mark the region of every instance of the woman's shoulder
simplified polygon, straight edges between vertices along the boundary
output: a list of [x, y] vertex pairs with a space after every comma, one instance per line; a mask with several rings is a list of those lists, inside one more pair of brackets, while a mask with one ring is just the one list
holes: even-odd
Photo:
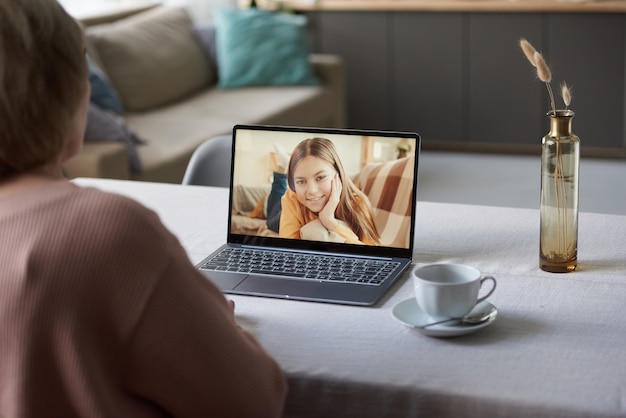
[[103, 191], [93, 188], [79, 186], [72, 184], [67, 191], [67, 195], [63, 200], [62, 207], [72, 214], [71, 223], [77, 228], [84, 228], [92, 230], [105, 230], [112, 235], [128, 236], [130, 234], [162, 234], [166, 231], [156, 213], [134, 200], [128, 197]]
[[62, 206], [69, 216], [58, 218], [59, 222], [55, 227], [50, 224], [46, 227], [55, 229], [59, 237], [59, 242], [74, 249], [87, 264], [92, 263], [97, 264], [94, 258], [114, 259], [125, 265], [137, 265], [150, 264], [146, 271], [156, 272], [162, 269], [175, 255], [180, 253], [180, 244], [177, 238], [165, 227], [156, 213], [131, 198], [91, 188], [76, 186], [69, 192], [68, 200]]
[[128, 217], [134, 217], [138, 216], [142, 218], [148, 214], [155, 215], [153, 211], [147, 208], [132, 198], [118, 194], [112, 193], [89, 187], [83, 187], [71, 184], [72, 188], [69, 192], [71, 197], [71, 201], [77, 210], [85, 211], [85, 214], [90, 214], [109, 217], [123, 215], [121, 221]]

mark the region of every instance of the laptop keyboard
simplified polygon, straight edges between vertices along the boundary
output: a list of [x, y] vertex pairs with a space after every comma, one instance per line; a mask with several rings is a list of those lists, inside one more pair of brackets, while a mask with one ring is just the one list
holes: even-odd
[[296, 278], [307, 280], [341, 282], [372, 285], [380, 285], [394, 270], [400, 263], [396, 262], [321, 255], [294, 253], [255, 249], [233, 248], [225, 248], [201, 266], [200, 269], [210, 271], [225, 271]]

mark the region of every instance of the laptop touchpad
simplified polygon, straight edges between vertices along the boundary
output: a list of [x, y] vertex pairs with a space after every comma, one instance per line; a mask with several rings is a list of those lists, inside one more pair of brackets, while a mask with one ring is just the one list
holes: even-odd
[[236, 291], [243, 291], [253, 293], [280, 296], [311, 296], [319, 287], [319, 283], [314, 281], [293, 280], [281, 278], [276, 278], [254, 275], [249, 275], [241, 284], [237, 286]]
[[245, 274], [240, 274], [234, 273], [213, 271], [207, 272], [202, 271], [209, 279], [212, 282], [222, 291], [227, 291], [232, 290], [248, 276]]

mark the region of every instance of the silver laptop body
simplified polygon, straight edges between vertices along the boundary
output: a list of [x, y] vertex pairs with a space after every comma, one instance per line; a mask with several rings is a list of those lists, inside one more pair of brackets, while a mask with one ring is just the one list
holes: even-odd
[[[375, 304], [392, 286], [412, 262], [416, 208], [417, 176], [421, 139], [417, 133], [403, 132], [252, 125], [236, 125], [233, 129], [233, 136], [228, 230], [226, 243], [196, 266], [225, 293], [368, 306]], [[268, 201], [274, 187], [279, 184], [276, 172], [280, 160], [275, 153], [283, 151], [293, 154], [297, 145], [310, 138], [324, 138], [333, 144], [347, 177], [362, 191], [370, 202], [380, 240], [378, 244], [347, 243], [325, 230], [318, 234], [319, 225], [312, 225], [313, 234], [300, 233], [307, 238], [281, 238], [279, 225], [270, 225], [268, 217], [268, 205], [276, 215], [276, 194], [272, 195], [273, 207]], [[299, 180], [293, 179], [294, 191]], [[288, 180], [282, 187], [291, 188]]]

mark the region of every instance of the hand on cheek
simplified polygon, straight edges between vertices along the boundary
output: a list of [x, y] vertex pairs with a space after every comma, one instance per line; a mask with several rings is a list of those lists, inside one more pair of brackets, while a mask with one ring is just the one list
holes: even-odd
[[332, 180], [331, 189], [328, 200], [322, 211], [319, 212], [319, 218], [321, 222], [328, 231], [334, 230], [338, 225], [338, 223], [335, 217], [335, 212], [339, 204], [342, 188], [342, 184], [340, 179], [338, 173], [336, 173]]

